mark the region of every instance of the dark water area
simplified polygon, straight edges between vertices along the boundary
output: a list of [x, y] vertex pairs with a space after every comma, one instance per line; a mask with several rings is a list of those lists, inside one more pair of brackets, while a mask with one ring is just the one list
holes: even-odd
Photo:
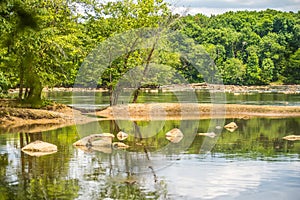
[[[168, 92], [161, 92], [158, 90], [147, 90], [140, 93], [140, 95], [138, 99], [138, 103], [149, 103], [153, 102], [162, 103], [166, 102], [171, 103], [181, 102], [182, 103], [210, 103], [233, 104], [263, 105], [297, 106], [300, 106], [300, 94], [290, 94], [271, 92], [261, 92], [239, 93], [223, 93], [224, 97], [220, 98], [215, 98], [215, 93], [212, 93], [207, 90], [180, 91]], [[53, 92], [45, 93], [45, 96], [51, 99], [60, 103], [86, 108], [99, 108], [104, 107], [109, 105], [109, 92], [90, 92], [86, 91], [84, 92]], [[119, 96], [119, 104], [126, 103], [130, 102], [128, 97], [133, 95], [126, 91]]]
[[[181, 121], [102, 121], [81, 125], [65, 127], [55, 130], [36, 133], [8, 133], [0, 132], [0, 199], [164, 199], [286, 199], [299, 199], [300, 191], [300, 141], [288, 141], [281, 138], [287, 135], [299, 134], [300, 126], [300, 118], [271, 119], [267, 118], [254, 118], [249, 120], [237, 119], [230, 119], [222, 120], [216, 119]], [[71, 144], [86, 135], [102, 132], [109, 132], [116, 134], [120, 129], [130, 134], [124, 142], [130, 146], [127, 150], [107, 148], [87, 152], [77, 148]], [[56, 144], [59, 151], [53, 154], [39, 157], [32, 157], [19, 150], [28, 143], [37, 139]], [[165, 137], [165, 133], [173, 128], [180, 128], [184, 135], [183, 140], [175, 144], [169, 142]], [[221, 123], [225, 124], [235, 120], [239, 128], [233, 132], [215, 127]], [[197, 135], [197, 133], [210, 132], [215, 131], [217, 137], [213, 138]], [[137, 136], [137, 128], [141, 135]], [[118, 141], [115, 137], [114, 141]]]

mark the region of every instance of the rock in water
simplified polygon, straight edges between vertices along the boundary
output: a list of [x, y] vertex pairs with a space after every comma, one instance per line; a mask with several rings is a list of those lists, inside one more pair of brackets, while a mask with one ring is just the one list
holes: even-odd
[[295, 141], [300, 140], [300, 135], [289, 135], [284, 137], [283, 138], [283, 139], [291, 141]]
[[122, 141], [128, 138], [128, 134], [124, 132], [120, 131], [117, 135], [118, 140]]
[[176, 128], [173, 129], [166, 133], [165, 137], [171, 142], [174, 143], [179, 143], [182, 139], [184, 136], [180, 129]]
[[57, 152], [57, 146], [53, 144], [41, 141], [39, 140], [37, 140], [23, 147], [22, 150], [23, 152], [32, 156], [39, 156], [51, 154]]
[[206, 133], [198, 133], [199, 136], [205, 136], [213, 138], [217, 136], [216, 135], [214, 132], [210, 132]]
[[109, 133], [103, 133], [101, 134], [93, 134], [85, 137], [81, 139], [74, 143], [72, 144], [75, 146], [109, 146], [112, 144], [112, 138], [114, 138], [114, 135]]
[[230, 122], [230, 123], [224, 126], [224, 129], [225, 127], [228, 131], [232, 132], [235, 131], [238, 127], [236, 123], [234, 122]]
[[125, 149], [129, 147], [129, 146], [121, 142], [115, 142], [112, 144], [113, 148], [121, 149]]

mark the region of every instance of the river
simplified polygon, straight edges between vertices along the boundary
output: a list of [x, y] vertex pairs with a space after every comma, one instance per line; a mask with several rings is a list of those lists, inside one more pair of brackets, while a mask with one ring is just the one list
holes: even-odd
[[[151, 121], [138, 121], [134, 122], [127, 120], [110, 121], [106, 120], [81, 125], [65, 127], [55, 130], [36, 133], [0, 133], [0, 199], [171, 199], [295, 199], [299, 199], [300, 191], [300, 141], [288, 141], [281, 138], [287, 135], [299, 135], [300, 125], [300, 118], [252, 118], [250, 119], [218, 119]], [[123, 142], [130, 146], [127, 150], [106, 148], [95, 151], [86, 152], [71, 145], [76, 141], [87, 134], [103, 132], [109, 132], [115, 134], [121, 130], [129, 133], [129, 138]], [[299, 95], [270, 93], [257, 94], [226, 94], [226, 103], [263, 104], [294, 106], [300, 105]], [[53, 154], [39, 157], [32, 157], [20, 151], [21, 147], [30, 142], [38, 139], [58, 145], [58, 152]], [[168, 93], [143, 93], [139, 102], [175, 102], [178, 96]], [[174, 144], [165, 139], [164, 134], [173, 128], [180, 128], [185, 136], [179, 143]], [[47, 95], [52, 99], [67, 104], [72, 104], [72, 97], [70, 92], [55, 92]], [[101, 107], [108, 104], [108, 93], [96, 93], [96, 101], [92, 106]], [[232, 132], [217, 127], [218, 123], [227, 123], [235, 121], [239, 128]], [[211, 94], [200, 92], [196, 94], [198, 102], [211, 102]], [[91, 106], [89, 97], [86, 93], [77, 93], [76, 96], [82, 98], [82, 102], [86, 101], [87, 106]], [[217, 137], [213, 138], [196, 135], [208, 131], [217, 132]], [[137, 131], [144, 136], [142, 140], [135, 136]]]

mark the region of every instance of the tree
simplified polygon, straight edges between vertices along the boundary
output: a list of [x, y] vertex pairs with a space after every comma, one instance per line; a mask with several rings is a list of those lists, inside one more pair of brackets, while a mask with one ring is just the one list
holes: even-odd
[[[7, 69], [12, 68], [18, 77], [18, 86], [20, 87], [19, 98], [33, 105], [37, 105], [41, 104], [41, 93], [44, 86], [58, 85], [68, 78], [72, 73], [74, 66], [74, 59], [81, 50], [75, 46], [78, 41], [76, 34], [81, 29], [76, 24], [76, 17], [72, 14], [73, 10], [68, 2], [62, 0], [46, 1], [41, 2], [36, 0], [17, 1], [12, 1], [8, 0], [9, 2], [3, 11], [6, 15], [2, 19], [7, 25], [2, 33], [6, 42], [2, 45], [7, 49], [5, 57], [9, 57], [6, 66]], [[25, 93], [23, 89], [25, 87]]]
[[[283, 79], [287, 76], [289, 66], [289, 59], [294, 52], [300, 47], [299, 38], [299, 13], [284, 12], [268, 9], [264, 11], [247, 11], [229, 12], [219, 15], [206, 18], [200, 18], [198, 21], [196, 16], [190, 16], [182, 17], [181, 23], [182, 23], [181, 29], [183, 33], [195, 39], [199, 44], [203, 45], [214, 60], [218, 68], [223, 68], [233, 61], [226, 62], [232, 58], [238, 58], [247, 68], [244, 80], [244, 84], [266, 84]], [[221, 59], [216, 52], [216, 47], [224, 47], [225, 53]], [[255, 47], [256, 51], [248, 52]]]
[[246, 80], [246, 84], [252, 85], [256, 84], [260, 84], [261, 76], [260, 78], [261, 70], [259, 66], [259, 59], [257, 55], [257, 47], [253, 46], [251, 46], [247, 48], [247, 50], [249, 55], [247, 61], [246, 75], [245, 80]]
[[226, 59], [225, 53], [226, 53], [224, 46], [220, 44], [216, 45], [212, 44], [205, 44], [203, 45], [208, 54], [209, 54], [214, 61], [214, 63], [218, 66], [220, 66]]
[[269, 84], [273, 79], [274, 64], [272, 60], [269, 58], [267, 58], [263, 60], [262, 65], [261, 75], [259, 76], [261, 76], [261, 80], [263, 84]]
[[223, 66], [220, 66], [219, 69], [223, 79], [224, 84], [238, 84], [242, 85], [244, 82], [243, 78], [244, 78], [246, 70], [246, 66], [242, 63], [242, 61], [236, 58], [229, 58], [224, 64], [223, 62]]
[[[157, 28], [164, 25], [168, 25], [168, 19], [170, 16], [170, 12], [167, 6], [167, 4], [160, 0], [154, 0], [148, 1], [144, 0], [140, 0], [136, 2], [132, 0], [123, 0], [123, 1], [100, 3], [95, 2], [94, 7], [95, 17], [91, 16], [87, 21], [86, 25], [90, 31], [91, 37], [95, 39], [100, 38], [97, 42], [101, 42], [104, 39], [112, 38], [118, 34], [125, 33], [131, 30], [142, 28]], [[136, 66], [143, 65], [145, 66], [145, 73], [147, 68], [153, 59], [156, 47], [155, 41], [149, 49], [135, 49], [141, 42], [141, 37], [137, 31], [135, 35], [132, 31], [131, 38], [127, 38], [128, 41], [124, 40], [124, 46], [119, 48], [125, 53], [116, 59], [112, 59], [112, 55], [116, 52], [112, 52], [108, 55], [109, 65], [102, 74], [100, 85], [103, 87], [107, 87], [110, 92], [110, 97], [111, 106], [114, 102], [113, 97], [113, 90], [121, 76], [131, 69]], [[135, 102], [137, 97], [133, 98]], [[110, 44], [114, 46], [118, 44]], [[141, 85], [136, 87], [139, 89]]]
[[287, 75], [287, 79], [284, 81], [287, 83], [293, 83], [300, 84], [300, 47], [295, 53], [291, 55], [291, 57], [289, 59], [289, 65], [285, 72]]

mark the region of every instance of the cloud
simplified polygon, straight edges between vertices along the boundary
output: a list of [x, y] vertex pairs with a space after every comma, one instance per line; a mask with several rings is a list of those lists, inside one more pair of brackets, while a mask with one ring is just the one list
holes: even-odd
[[284, 11], [289, 11], [298, 12], [300, 9], [300, 0], [263, 0], [265, 1], [259, 0], [251, 0], [247, 1], [243, 0], [165, 0], [171, 4], [174, 9], [174, 13], [182, 13], [188, 9], [188, 13], [193, 14], [198, 13], [202, 13], [207, 15], [216, 14], [220, 14], [228, 11], [247, 10], [264, 10], [268, 8], [273, 9]]

